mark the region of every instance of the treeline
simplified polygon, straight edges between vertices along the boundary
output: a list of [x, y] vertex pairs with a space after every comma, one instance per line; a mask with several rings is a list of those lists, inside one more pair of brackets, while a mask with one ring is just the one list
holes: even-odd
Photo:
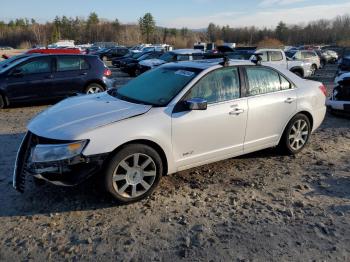
[[207, 29], [208, 38], [212, 42], [220, 41], [238, 43], [245, 45], [255, 45], [267, 39], [276, 39], [285, 44], [285, 45], [316, 44], [329, 44], [350, 45], [350, 15], [345, 15], [343, 16], [339, 16], [334, 19], [330, 20], [323, 19], [311, 22], [306, 25], [288, 25], [282, 21], [277, 25], [275, 29], [261, 28], [254, 27], [234, 28], [227, 26], [220, 27], [211, 22]]
[[73, 17], [57, 17], [52, 21], [44, 23], [39, 23], [32, 19], [20, 19], [12, 20], [7, 23], [0, 21], [0, 46], [9, 46], [22, 48], [26, 48], [36, 45], [47, 45], [61, 39], [68, 39], [75, 40], [77, 44], [81, 44], [105, 41], [116, 42], [123, 45], [130, 46], [139, 43], [167, 43], [173, 45], [178, 48], [191, 47], [196, 42], [200, 41], [221, 43], [222, 42], [231, 42], [238, 43], [242, 45], [256, 45], [269, 39], [274, 39], [279, 43], [287, 45], [310, 44], [335, 44], [350, 45], [350, 16], [346, 15], [337, 17], [331, 20], [324, 19], [312, 22], [305, 25], [288, 25], [281, 21], [274, 29], [268, 28], [249, 27], [233, 28], [229, 26], [218, 26], [211, 22], [206, 30], [193, 31], [186, 28], [178, 29], [157, 27], [153, 17], [149, 12], [139, 19], [137, 24], [123, 24], [116, 19], [112, 21], [100, 18], [96, 13], [91, 13], [87, 18]]
[[60, 17], [56, 17], [53, 21], [42, 24], [38, 23], [33, 19], [17, 19], [6, 23], [0, 20], [0, 45], [27, 48], [36, 45], [46, 45], [56, 42], [60, 39], [66, 39], [75, 40], [76, 44], [82, 44], [107, 41], [108, 42], [115, 42], [119, 44], [129, 46], [141, 43], [167, 43], [180, 48], [190, 46], [195, 42], [206, 38], [206, 34], [194, 32], [185, 28], [180, 29], [170, 28], [161, 28], [156, 26], [153, 16], [149, 13], [139, 19], [139, 23], [135, 24], [124, 24], [119, 22], [118, 19], [111, 21], [99, 18], [96, 13], [91, 13], [87, 19], [77, 17], [73, 18], [64, 16]]

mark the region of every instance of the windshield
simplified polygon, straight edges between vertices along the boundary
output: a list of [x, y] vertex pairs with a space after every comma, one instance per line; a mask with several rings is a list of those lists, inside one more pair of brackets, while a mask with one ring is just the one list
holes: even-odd
[[175, 66], [163, 66], [145, 73], [129, 82], [125, 85], [118, 89], [109, 90], [109, 94], [123, 100], [135, 103], [157, 106], [166, 106], [187, 84], [201, 72], [201, 69], [190, 68]]
[[159, 59], [164, 61], [169, 62], [175, 61], [175, 54], [171, 52], [167, 52], [169, 53], [166, 53], [161, 56], [160, 57]]

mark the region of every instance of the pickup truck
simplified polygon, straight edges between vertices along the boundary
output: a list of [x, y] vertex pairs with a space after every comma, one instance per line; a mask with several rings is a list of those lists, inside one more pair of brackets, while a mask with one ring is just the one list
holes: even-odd
[[297, 60], [293, 60], [287, 57], [284, 51], [280, 49], [258, 49], [254, 52], [261, 54], [262, 62], [261, 60], [262, 64], [271, 64], [280, 66], [284, 68], [286, 68], [290, 71], [303, 78], [312, 76], [314, 72], [312, 69], [312, 65], [310, 62], [306, 62]]

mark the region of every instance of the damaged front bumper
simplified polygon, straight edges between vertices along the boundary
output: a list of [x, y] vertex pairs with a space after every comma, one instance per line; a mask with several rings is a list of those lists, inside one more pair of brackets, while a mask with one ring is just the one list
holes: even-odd
[[91, 156], [85, 156], [81, 154], [71, 158], [57, 161], [43, 162], [35, 162], [31, 161], [31, 154], [36, 145], [43, 144], [58, 144], [63, 143], [63, 141], [48, 139], [37, 136], [29, 131], [28, 130], [22, 142], [17, 155], [13, 177], [13, 187], [20, 192], [24, 192], [25, 188], [25, 182], [28, 176], [33, 176], [39, 179], [45, 180], [53, 184], [63, 186], [74, 186], [79, 184], [87, 179], [101, 170], [103, 163], [107, 156], [106, 154]]

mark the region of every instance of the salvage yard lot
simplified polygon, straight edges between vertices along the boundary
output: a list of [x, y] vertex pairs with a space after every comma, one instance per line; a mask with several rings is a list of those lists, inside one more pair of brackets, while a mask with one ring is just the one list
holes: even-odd
[[[135, 204], [122, 206], [118, 205], [91, 181], [76, 189], [60, 188], [50, 185], [36, 187], [32, 181], [27, 182], [25, 194], [20, 194], [12, 188], [12, 174], [17, 150], [25, 131], [25, 125], [34, 116], [49, 106], [42, 105], [0, 110], [0, 225], [0, 260], [82, 260], [94, 261], [98, 260], [137, 261], [146, 260], [163, 261], [192, 260], [223, 261], [350, 261], [350, 118], [327, 115], [323, 124], [311, 138], [309, 146], [300, 154], [294, 157], [281, 156], [274, 150], [268, 150], [177, 173], [163, 178], [158, 188], [152, 197]], [[329, 65], [315, 76], [330, 87], [336, 66]], [[121, 85], [131, 79], [114, 69], [117, 84]]]

